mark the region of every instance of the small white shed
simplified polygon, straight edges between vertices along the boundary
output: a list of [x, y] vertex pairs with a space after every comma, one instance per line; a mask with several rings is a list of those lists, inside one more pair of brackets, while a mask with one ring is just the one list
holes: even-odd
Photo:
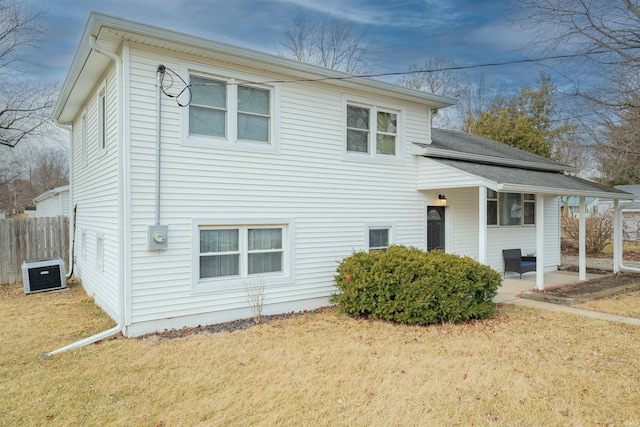
[[70, 216], [70, 209], [69, 186], [65, 185], [47, 191], [39, 195], [35, 198], [33, 200], [36, 206], [36, 217], [45, 217], [66, 216]]

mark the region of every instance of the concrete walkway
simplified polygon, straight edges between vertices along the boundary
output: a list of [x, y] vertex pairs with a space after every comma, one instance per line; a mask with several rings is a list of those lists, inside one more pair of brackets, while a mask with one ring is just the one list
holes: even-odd
[[[611, 321], [640, 326], [640, 319], [620, 316], [580, 309], [572, 307], [527, 299], [520, 298], [519, 295], [522, 291], [530, 291], [535, 289], [536, 277], [535, 273], [526, 273], [521, 279], [517, 276], [506, 277], [503, 281], [502, 286], [498, 289], [498, 293], [493, 301], [497, 303], [510, 304], [538, 308], [553, 311], [570, 313], [598, 319]], [[556, 271], [545, 274], [545, 286], [550, 287], [555, 285], [573, 283], [579, 281], [578, 277], [578, 273], [565, 271]], [[597, 275], [589, 274], [586, 277], [597, 277]]]

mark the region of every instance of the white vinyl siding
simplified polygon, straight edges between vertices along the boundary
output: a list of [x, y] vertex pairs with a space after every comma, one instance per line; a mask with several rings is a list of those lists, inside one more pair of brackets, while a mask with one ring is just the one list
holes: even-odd
[[432, 159], [421, 156], [418, 156], [418, 169], [417, 186], [419, 190], [440, 190], [445, 182], [447, 188], [477, 187], [485, 184], [483, 179], [469, 174], [444, 164], [439, 163]]
[[[119, 244], [121, 233], [118, 226], [118, 217], [121, 209], [118, 196], [118, 165], [117, 90], [115, 66], [110, 66], [104, 77], [91, 92], [82, 111], [73, 123], [73, 158], [71, 164], [73, 171], [73, 203], [78, 205], [76, 220], [76, 240], [86, 242], [82, 249], [84, 255], [76, 258], [75, 273], [86, 290], [105, 311], [115, 318], [119, 310], [117, 305]], [[104, 136], [106, 150], [101, 148], [100, 134]], [[106, 118], [105, 127], [101, 126], [101, 116]], [[97, 236], [102, 236], [102, 245], [98, 245]], [[102, 268], [98, 267], [97, 258], [102, 259]], [[85, 162], [92, 167], [82, 167]], [[104, 105], [100, 99], [101, 95], [104, 99]], [[83, 153], [83, 140], [86, 148]], [[103, 254], [98, 257], [100, 249]]]
[[[241, 278], [233, 285], [222, 279], [213, 279], [201, 287], [194, 267], [200, 253], [195, 248], [198, 226], [228, 226], [231, 218], [238, 226], [282, 224], [282, 218], [295, 219], [295, 233], [291, 235], [295, 261], [285, 273], [292, 280], [286, 281], [276, 274], [265, 278], [266, 284], [264, 314], [281, 312], [326, 304], [334, 291], [333, 278], [337, 262], [357, 250], [367, 250], [365, 223], [395, 223], [394, 243], [424, 247], [424, 197], [415, 188], [415, 157], [411, 156], [408, 144], [397, 143], [397, 158], [404, 158], [405, 164], [357, 162], [344, 162], [345, 98], [362, 99], [367, 93], [349, 93], [314, 83], [281, 84], [279, 109], [270, 110], [274, 131], [280, 132], [278, 152], [231, 149], [228, 143], [191, 143], [184, 111], [171, 99], [163, 97], [163, 122], [161, 219], [170, 229], [169, 247], [167, 251], [151, 253], [146, 250], [146, 227], [154, 221], [155, 104], [148, 101], [155, 96], [155, 70], [159, 62], [174, 70], [196, 61], [190, 57], [171, 58], [132, 44], [131, 57], [131, 218], [132, 325], [129, 329], [133, 335], [148, 327], [181, 327], [188, 323], [203, 324], [251, 316]], [[408, 104], [399, 120], [407, 123], [404, 139], [422, 142], [429, 136], [428, 107]], [[253, 81], [282, 80], [282, 76], [216, 63], [229, 77], [253, 75]], [[206, 65], [184, 67], [185, 76], [199, 71], [212, 79], [219, 75]], [[398, 101], [382, 97], [376, 100], [377, 105], [396, 105]], [[286, 244], [283, 255], [287, 263], [291, 255]], [[169, 312], [173, 320], [165, 320]], [[275, 125], [278, 113], [280, 126]]]
[[66, 191], [62, 191], [37, 203], [36, 204], [36, 217], [42, 217], [69, 216], [70, 210], [69, 192], [67, 189]]

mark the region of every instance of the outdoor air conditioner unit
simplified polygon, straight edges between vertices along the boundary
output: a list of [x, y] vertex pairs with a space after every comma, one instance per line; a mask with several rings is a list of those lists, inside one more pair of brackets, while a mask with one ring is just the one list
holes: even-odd
[[24, 289], [25, 294], [62, 289], [66, 288], [66, 279], [63, 259], [58, 258], [24, 261], [22, 265], [22, 273]]

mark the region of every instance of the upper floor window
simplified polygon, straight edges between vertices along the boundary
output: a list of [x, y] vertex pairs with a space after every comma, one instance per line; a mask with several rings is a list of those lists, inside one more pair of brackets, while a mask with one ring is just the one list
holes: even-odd
[[104, 82], [98, 90], [97, 101], [97, 122], [98, 130], [97, 134], [98, 136], [97, 145], [98, 145], [97, 149], [99, 154], [106, 150], [107, 140], [106, 129], [107, 131], [107, 106], [106, 87]]
[[346, 113], [345, 149], [346, 157], [352, 160], [364, 160], [380, 162], [396, 162], [401, 161], [402, 125], [402, 107], [397, 107], [376, 105], [364, 99], [360, 100], [345, 97]]
[[487, 192], [487, 225], [511, 226], [530, 225], [535, 225], [535, 194], [525, 194], [517, 193], [497, 192], [489, 189]]
[[190, 76], [192, 99], [189, 108], [189, 133], [192, 135], [199, 135], [217, 137], [227, 137], [226, 121], [227, 111], [227, 91], [226, 82], [222, 81], [202, 78], [195, 76]]
[[239, 140], [255, 141], [262, 142], [269, 142], [270, 104], [270, 91], [265, 89], [248, 86], [237, 85], [237, 136]]
[[397, 136], [398, 114], [385, 111], [381, 111], [375, 107], [368, 108], [352, 105], [347, 105], [347, 139], [346, 148], [348, 152], [395, 156], [397, 151]]
[[81, 160], [81, 166], [87, 166], [87, 125], [86, 112], [83, 112], [81, 118], [80, 142]]
[[191, 101], [184, 116], [187, 122], [185, 129], [187, 141], [207, 147], [226, 148], [238, 148], [266, 152], [278, 150], [276, 114], [277, 85], [264, 85], [242, 82], [259, 80], [259, 78], [246, 75], [242, 75], [232, 78], [223, 76], [224, 71], [203, 67], [203, 72], [196, 73], [191, 70], [187, 70], [191, 92]]

